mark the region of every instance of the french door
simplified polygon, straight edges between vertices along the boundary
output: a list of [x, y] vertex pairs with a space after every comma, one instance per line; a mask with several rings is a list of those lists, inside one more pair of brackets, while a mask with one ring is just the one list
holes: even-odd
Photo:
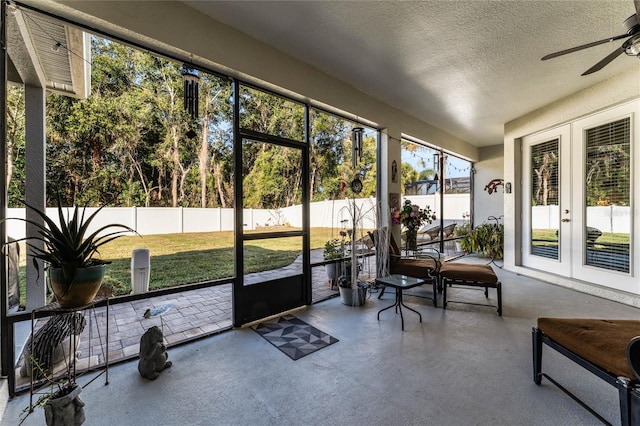
[[640, 102], [634, 101], [564, 125], [523, 138], [523, 265], [529, 267], [640, 295], [640, 281], [635, 270], [639, 262], [638, 235], [640, 220], [634, 201], [640, 194], [639, 175], [636, 170], [640, 152], [634, 146], [638, 141]]
[[570, 163], [571, 153], [570, 124], [525, 138], [523, 142], [523, 191], [525, 203], [523, 211], [523, 264], [529, 267], [554, 272], [561, 275], [569, 276], [571, 272], [572, 247], [570, 219], [572, 211], [571, 198], [571, 167]]

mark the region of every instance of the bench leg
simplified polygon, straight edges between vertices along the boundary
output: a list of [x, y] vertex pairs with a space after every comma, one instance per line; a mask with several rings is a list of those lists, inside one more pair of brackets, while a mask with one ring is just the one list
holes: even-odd
[[433, 295], [433, 306], [437, 308], [437, 284], [438, 280], [437, 279], [433, 279], [432, 289]]
[[446, 278], [442, 278], [442, 282], [443, 300], [443, 309], [446, 309], [447, 305], [447, 280]]
[[533, 380], [536, 385], [540, 385], [542, 378], [541, 370], [542, 362], [542, 347], [543, 343], [542, 338], [542, 334], [541, 330], [536, 327], [532, 328], [532, 352], [533, 360], [532, 358], [533, 370]]
[[630, 384], [630, 379], [622, 377], [618, 377], [616, 384], [618, 388], [619, 394], [621, 425], [626, 426], [632, 424], [631, 419], [631, 392], [632, 388]]
[[499, 316], [502, 316], [502, 293], [501, 282], [497, 282], [496, 287], [497, 291], [497, 295], [498, 301], [497, 300], [498, 306], [498, 312]]

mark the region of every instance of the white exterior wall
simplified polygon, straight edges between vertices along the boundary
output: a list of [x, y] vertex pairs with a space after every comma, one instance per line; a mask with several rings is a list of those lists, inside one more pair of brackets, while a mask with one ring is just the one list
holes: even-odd
[[497, 190], [490, 194], [484, 189], [491, 180], [504, 177], [504, 164], [503, 147], [501, 145], [482, 148], [480, 152], [481, 159], [473, 165], [475, 172], [473, 177], [474, 183], [473, 187], [474, 193], [474, 227], [488, 221], [489, 216], [499, 217], [503, 215], [504, 209], [504, 186], [497, 187]]

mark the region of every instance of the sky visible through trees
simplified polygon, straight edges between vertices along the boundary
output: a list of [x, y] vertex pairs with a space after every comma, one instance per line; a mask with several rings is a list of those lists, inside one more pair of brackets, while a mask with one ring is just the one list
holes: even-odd
[[[57, 193], [65, 205], [169, 207], [233, 207], [234, 186], [232, 85], [228, 79], [198, 71], [199, 114], [193, 118], [184, 107], [183, 65], [97, 37], [92, 37], [91, 95], [84, 101], [49, 93], [46, 102], [46, 164], [47, 206], [55, 205]], [[343, 189], [357, 174], [363, 182], [364, 188], [360, 196], [375, 196], [376, 133], [375, 129], [365, 129], [363, 160], [354, 171], [352, 166], [350, 133], [355, 123], [316, 109], [310, 109], [310, 185], [313, 200], [336, 199], [352, 196]], [[266, 143], [244, 140], [242, 166], [245, 208], [281, 208], [301, 203], [302, 168], [299, 150]], [[240, 123], [242, 128], [304, 142], [304, 105], [246, 86], [240, 86]], [[19, 199], [24, 198], [24, 126], [24, 89], [17, 85], [8, 88], [7, 112], [9, 207], [20, 207]]]

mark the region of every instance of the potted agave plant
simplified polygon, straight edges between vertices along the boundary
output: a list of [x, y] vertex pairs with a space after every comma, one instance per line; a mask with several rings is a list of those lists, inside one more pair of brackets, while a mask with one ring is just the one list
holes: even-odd
[[[70, 309], [91, 303], [100, 289], [105, 272], [105, 265], [111, 262], [94, 257], [98, 252], [100, 247], [122, 236], [128, 232], [136, 233], [132, 228], [121, 224], [110, 224], [103, 226], [89, 234], [88, 230], [90, 225], [104, 205], [85, 219], [85, 207], [81, 211], [76, 205], [71, 216], [66, 220], [59, 196], [58, 199], [58, 209], [59, 225], [46, 215], [46, 213], [24, 202], [25, 206], [43, 219], [45, 225], [26, 219], [18, 219], [26, 222], [37, 228], [37, 235], [28, 236], [17, 241], [27, 240], [27, 244], [32, 250], [32, 255], [34, 264], [38, 270], [37, 258], [44, 262], [49, 284], [61, 308]], [[44, 245], [44, 249], [31, 245], [28, 241], [41, 241]]]

